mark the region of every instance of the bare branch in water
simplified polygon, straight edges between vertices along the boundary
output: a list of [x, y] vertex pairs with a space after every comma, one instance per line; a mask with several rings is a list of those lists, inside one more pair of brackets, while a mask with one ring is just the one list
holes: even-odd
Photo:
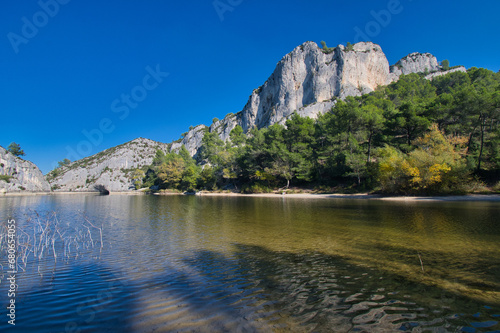
[[[46, 263], [46, 257], [53, 258], [53, 262], [56, 263], [59, 257], [68, 258], [77, 258], [87, 252], [92, 250], [99, 241], [94, 241], [95, 235], [93, 229], [98, 229], [100, 238], [100, 246], [101, 252], [103, 247], [103, 228], [95, 226], [88, 218], [84, 217], [83, 223], [79, 224], [66, 224], [60, 222], [55, 211], [43, 217], [36, 211], [30, 211], [26, 216], [26, 223], [20, 223], [16, 225], [16, 250], [17, 254], [16, 264], [23, 272], [31, 258], [39, 263]], [[0, 225], [0, 255], [6, 257], [8, 249], [8, 229], [6, 225]], [[0, 266], [0, 273], [4, 271], [4, 267]], [[40, 266], [38, 269], [40, 273]]]

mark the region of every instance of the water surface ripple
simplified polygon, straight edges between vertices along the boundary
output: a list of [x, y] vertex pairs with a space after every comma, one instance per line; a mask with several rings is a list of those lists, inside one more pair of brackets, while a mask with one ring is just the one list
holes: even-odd
[[[36, 211], [42, 217], [56, 211], [58, 219], [69, 226], [77, 226], [88, 219], [104, 230], [103, 248], [80, 249], [78, 257], [30, 259], [25, 272], [18, 273], [17, 330], [27, 332], [419, 332], [498, 332], [500, 328], [500, 228], [498, 223], [499, 203], [477, 202], [402, 203], [358, 200], [310, 200], [287, 198], [271, 198], [116, 196], [75, 195], [65, 196], [0, 198], [0, 224], [14, 217], [21, 227], [28, 227], [29, 217]], [[4, 269], [0, 284], [0, 295], [8, 295]], [[0, 329], [8, 327], [3, 319]], [[2, 307], [7, 304], [2, 296]]]

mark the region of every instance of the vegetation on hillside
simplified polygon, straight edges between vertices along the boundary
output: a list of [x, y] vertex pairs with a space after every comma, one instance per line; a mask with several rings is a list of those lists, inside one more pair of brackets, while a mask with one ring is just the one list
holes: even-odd
[[24, 150], [21, 149], [20, 145], [14, 142], [13, 142], [8, 146], [7, 150], [12, 154], [17, 157], [21, 156], [25, 156], [26, 155], [24, 151]]
[[294, 115], [286, 121], [285, 126], [276, 124], [262, 129], [253, 128], [246, 136], [238, 125], [231, 133], [229, 141], [223, 142], [216, 133], [205, 132], [202, 146], [195, 161], [184, 147], [176, 154], [157, 153], [152, 165], [144, 169], [144, 178], [138, 185], [180, 190], [235, 188], [247, 192], [262, 192], [291, 186], [342, 186], [361, 191], [368, 190], [405, 194], [463, 193], [471, 190], [471, 184], [485, 182], [495, 185], [500, 174], [500, 74], [484, 69], [472, 68], [467, 73], [457, 72], [429, 80], [418, 74], [402, 75], [400, 80], [361, 97], [350, 97], [343, 101], [338, 101], [331, 111], [314, 120]]

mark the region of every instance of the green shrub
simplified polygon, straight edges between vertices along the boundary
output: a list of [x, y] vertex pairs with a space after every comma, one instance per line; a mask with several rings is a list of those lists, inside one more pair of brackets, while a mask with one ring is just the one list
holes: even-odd
[[450, 69], [450, 65], [448, 60], [443, 60], [441, 64], [443, 70], [446, 71]]
[[326, 42], [322, 41], [321, 40], [322, 50], [325, 54], [329, 54], [334, 52], [335, 48], [331, 48], [327, 47]]
[[5, 183], [10, 183], [10, 180], [14, 177], [7, 175], [0, 175], [0, 180], [7, 182]]
[[248, 194], [270, 193], [273, 191], [268, 187], [258, 183], [254, 183], [256, 184], [248, 185], [244, 185], [242, 188], [242, 192]]

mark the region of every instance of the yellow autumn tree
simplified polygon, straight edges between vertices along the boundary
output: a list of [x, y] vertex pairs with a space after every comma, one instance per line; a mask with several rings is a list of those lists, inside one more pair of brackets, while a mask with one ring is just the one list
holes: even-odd
[[167, 162], [162, 163], [158, 169], [158, 177], [162, 182], [162, 184], [168, 188], [178, 188], [181, 182], [183, 174], [185, 167], [185, 163], [182, 158], [178, 157], [171, 160]]
[[465, 139], [454, 137], [447, 137], [438, 129], [437, 125], [432, 125], [429, 132], [420, 138], [416, 139], [413, 143], [417, 148], [408, 154], [403, 154], [394, 148], [386, 147], [379, 150], [379, 180], [383, 191], [393, 193], [418, 194], [445, 193], [458, 191], [463, 184], [467, 182], [469, 177], [463, 156], [462, 148], [465, 143]]

